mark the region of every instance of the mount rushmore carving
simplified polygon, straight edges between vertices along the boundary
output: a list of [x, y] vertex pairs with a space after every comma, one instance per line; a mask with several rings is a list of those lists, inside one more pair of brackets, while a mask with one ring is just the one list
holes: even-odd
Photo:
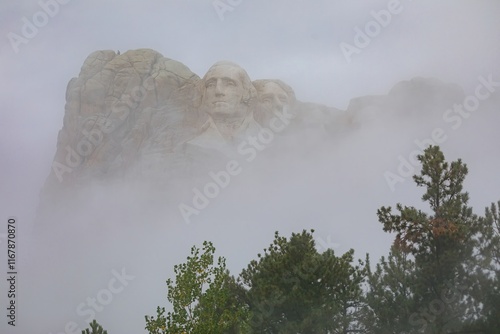
[[311, 127], [322, 131], [343, 113], [336, 109], [297, 101], [293, 89], [279, 80], [257, 80], [252, 82], [245, 70], [236, 64], [224, 61], [216, 63], [201, 78], [179, 62], [166, 58], [152, 50], [132, 50], [119, 55], [112, 51], [96, 51], [86, 59], [78, 78], [74, 78], [69, 82], [66, 96], [67, 100], [63, 127], [58, 136], [57, 150], [48, 183], [77, 184], [93, 179], [130, 175], [160, 177], [164, 168], [171, 169], [183, 159], [187, 161], [198, 153], [232, 155], [242, 141], [252, 135], [257, 135], [263, 130], [270, 129], [275, 134]]
[[[331, 138], [343, 133], [356, 130], [365, 114], [378, 115], [419, 110], [443, 108], [463, 98], [463, 92], [455, 85], [444, 84], [437, 80], [417, 78], [397, 84], [387, 95], [354, 98], [346, 111], [313, 103], [299, 101], [291, 87], [280, 80], [270, 79], [252, 80], [244, 69], [234, 63], [226, 61], [216, 62], [202, 78], [180, 62], [163, 57], [160, 53], [149, 49], [139, 49], [118, 54], [113, 51], [96, 51], [87, 57], [78, 77], [71, 79], [67, 87], [65, 112], [63, 126], [58, 135], [57, 148], [50, 174], [42, 192], [42, 199], [52, 196], [64, 197], [68, 192], [91, 183], [105, 184], [122, 180], [137, 180], [160, 187], [169, 187], [172, 180], [196, 179], [198, 166], [205, 172], [222, 165], [236, 155], [249, 159], [264, 147], [279, 141], [299, 141], [311, 134]], [[409, 97], [420, 94], [417, 105]]]

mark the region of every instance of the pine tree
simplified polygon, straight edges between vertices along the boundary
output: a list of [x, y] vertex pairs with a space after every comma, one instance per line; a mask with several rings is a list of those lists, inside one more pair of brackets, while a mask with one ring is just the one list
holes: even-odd
[[473, 316], [465, 328], [468, 330], [477, 330], [489, 334], [497, 333], [500, 326], [500, 281], [499, 277], [500, 271], [500, 200], [485, 209], [485, 215], [479, 219], [478, 230], [474, 240], [474, 255], [467, 264], [467, 268], [469, 273], [469, 284], [472, 288], [471, 296], [469, 298], [469, 302], [472, 306]]
[[393, 245], [387, 259], [383, 256], [377, 264], [374, 271], [371, 270], [369, 256], [367, 255], [366, 263], [367, 277], [367, 291], [364, 299], [365, 303], [362, 320], [364, 327], [369, 333], [380, 334], [394, 333], [395, 334], [408, 333], [415, 329], [411, 322], [412, 317], [415, 317], [414, 311], [415, 307], [414, 295], [416, 282], [415, 264], [410, 255], [400, 250]]
[[412, 207], [397, 205], [398, 214], [393, 214], [391, 207], [381, 207], [377, 212], [379, 220], [384, 225], [384, 231], [396, 233], [394, 246], [404, 252], [412, 255], [415, 259], [416, 275], [416, 284], [414, 294], [417, 310], [412, 322], [426, 333], [443, 333], [447, 330], [455, 330], [460, 327], [469, 307], [464, 301], [467, 287], [464, 283], [466, 276], [464, 262], [472, 257], [473, 251], [472, 239], [477, 230], [477, 218], [468, 205], [469, 194], [463, 191], [463, 182], [468, 172], [467, 166], [459, 159], [450, 164], [446, 162], [444, 156], [439, 147], [430, 145], [418, 159], [422, 165], [421, 173], [413, 178], [418, 187], [423, 187], [426, 191], [422, 197], [423, 201], [428, 203], [431, 210], [431, 215]]
[[107, 334], [107, 330], [103, 330], [102, 326], [98, 324], [96, 320], [95, 319], [89, 324], [90, 326], [92, 331], [91, 332], [88, 328], [84, 330], [82, 330], [82, 334]]
[[354, 326], [354, 313], [357, 301], [361, 295], [360, 285], [364, 276], [363, 269], [359, 266], [352, 266], [353, 254], [352, 250], [340, 257], [336, 257], [332, 249], [328, 250], [321, 254], [317, 252], [312, 234], [304, 230], [302, 233], [293, 233], [290, 239], [281, 236], [276, 232], [274, 241], [257, 260], [253, 260], [240, 276], [240, 280], [247, 290], [246, 297], [250, 312], [249, 326], [253, 333], [343, 333]]

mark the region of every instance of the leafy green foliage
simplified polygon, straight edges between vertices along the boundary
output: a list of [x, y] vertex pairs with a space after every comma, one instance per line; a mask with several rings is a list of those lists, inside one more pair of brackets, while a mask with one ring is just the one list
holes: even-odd
[[173, 304], [173, 311], [165, 314], [165, 309], [157, 307], [157, 317], [146, 317], [147, 329], [151, 334], [212, 333], [308, 333], [343, 333], [405, 334], [422, 333], [476, 333], [497, 334], [500, 327], [500, 201], [486, 208], [484, 217], [476, 216], [468, 205], [469, 196], [462, 188], [468, 169], [460, 159], [449, 164], [438, 146], [431, 146], [417, 157], [422, 165], [421, 172], [413, 178], [417, 186], [426, 189], [421, 200], [429, 205], [428, 212], [397, 203], [395, 213], [391, 207], [382, 207], [376, 212], [385, 232], [396, 234], [388, 257], [383, 257], [372, 269], [368, 253], [365, 263], [354, 264], [354, 250], [338, 256], [330, 248], [322, 253], [317, 251], [313, 236], [314, 230], [293, 233], [289, 239], [276, 232], [273, 241], [256, 260], [252, 260], [236, 281], [226, 269], [224, 258], [219, 257], [216, 265], [213, 256], [215, 249], [210, 242], [204, 242], [202, 251], [194, 246], [186, 263], [175, 266], [175, 281], [168, 279], [168, 300]]
[[167, 280], [168, 291], [167, 296], [168, 301], [173, 304], [173, 311], [165, 314], [165, 309], [158, 307], [156, 318], [146, 316], [146, 329], [153, 334], [189, 333], [196, 334], [225, 333], [229, 330], [237, 327], [238, 321], [243, 312], [235, 301], [229, 286], [234, 283], [226, 268], [224, 257], [219, 257], [215, 266], [214, 259], [215, 248], [211, 242], [204, 241], [202, 252], [194, 245], [191, 250], [191, 256], [187, 256], [187, 262], [174, 266], [175, 282], [171, 279]]

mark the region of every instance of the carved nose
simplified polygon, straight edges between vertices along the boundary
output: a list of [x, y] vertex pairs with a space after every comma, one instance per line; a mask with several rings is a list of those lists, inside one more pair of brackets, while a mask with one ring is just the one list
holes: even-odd
[[278, 98], [276, 97], [275, 96], [274, 101], [275, 108], [281, 111], [282, 110], [284, 105], [282, 101]]
[[217, 80], [215, 90], [215, 94], [218, 95], [223, 95], [223, 91], [219, 80]]

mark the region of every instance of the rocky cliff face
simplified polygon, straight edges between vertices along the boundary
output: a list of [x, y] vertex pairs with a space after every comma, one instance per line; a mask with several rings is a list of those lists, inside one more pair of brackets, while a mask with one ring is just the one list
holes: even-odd
[[[127, 51], [120, 55], [112, 51], [97, 51], [88, 56], [83, 65], [79, 76], [70, 80], [67, 88], [64, 124], [58, 136], [57, 149], [52, 170], [47, 182], [46, 188], [54, 188], [82, 184], [93, 180], [113, 178], [127, 174], [130, 168], [142, 163], [156, 164], [152, 169], [159, 170], [166, 166], [159, 166], [162, 162], [167, 164], [168, 158], [179, 145], [188, 141], [200, 133], [203, 124], [207, 121], [208, 115], [199, 110], [201, 100], [200, 77], [180, 62], [166, 58], [157, 52], [147, 49]], [[337, 109], [310, 103], [296, 102], [296, 110], [300, 111], [290, 128], [315, 127], [320, 131], [343, 113]]]
[[[186, 171], [191, 170], [194, 164], [202, 164], [218, 154], [217, 145], [227, 145], [236, 152], [243, 148], [231, 142], [243, 132], [235, 128], [245, 126], [245, 131], [252, 128], [262, 141], [268, 136], [298, 140], [312, 133], [330, 138], [350, 132], [372, 118], [395, 117], [408, 114], [419, 115], [445, 109], [465, 96], [460, 88], [432, 79], [417, 78], [399, 83], [386, 95], [354, 98], [346, 111], [313, 103], [297, 101], [291, 88], [278, 80], [255, 80], [252, 87], [245, 87], [245, 79], [241, 79], [243, 89], [247, 90], [251, 98], [243, 101], [249, 112], [236, 127], [229, 121], [220, 122], [220, 118], [204, 108], [204, 97], [215, 84], [214, 97], [231, 94], [234, 85], [241, 85], [224, 77], [232, 75], [231, 64], [221, 64], [219, 69], [226, 68], [228, 72], [211, 84], [210, 78], [201, 78], [180, 62], [164, 57], [154, 50], [140, 49], [118, 54], [113, 51], [96, 51], [87, 57], [78, 77], [70, 80], [67, 88], [64, 124], [58, 135], [57, 148], [51, 172], [42, 192], [42, 203], [69, 195], [75, 196], [75, 190], [91, 183], [104, 185], [118, 180], [138, 180], [146, 184], [167, 186], [171, 178], [192, 177]], [[191, 143], [199, 143], [207, 138], [215, 140], [216, 145], [207, 150], [201, 145], [203, 152], [193, 160]], [[287, 126], [284, 132], [273, 127], [273, 117]], [[228, 101], [215, 101], [211, 106], [224, 106]], [[281, 113], [294, 116], [288, 118]]]
[[91, 54], [84, 63], [79, 77], [71, 80], [67, 88], [64, 124], [59, 134], [54, 164], [48, 183], [52, 186], [56, 184], [71, 184], [85, 182], [90, 178], [102, 177], [123, 171], [139, 153], [145, 150], [163, 150], [167, 153], [175, 144], [190, 137], [202, 120], [196, 113], [196, 87], [199, 77], [179, 62], [166, 58], [153, 50], [137, 50], [118, 55], [112, 51], [98, 51]]

